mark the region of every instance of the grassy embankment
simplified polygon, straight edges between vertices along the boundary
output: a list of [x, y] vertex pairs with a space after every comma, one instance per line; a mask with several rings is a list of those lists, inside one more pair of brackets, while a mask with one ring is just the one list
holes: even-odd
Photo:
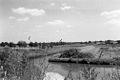
[[[106, 47], [105, 45], [103, 46], [99, 45], [101, 46], [96, 45], [98, 46], [88, 45], [90, 46], [82, 46], [78, 47], [80, 46], [75, 46], [69, 47], [69, 50], [67, 46], [67, 49], [65, 51], [60, 54], [53, 57], [48, 60], [51, 62], [60, 62], [75, 63], [90, 64], [109, 65], [120, 65], [119, 56], [120, 58], [120, 47], [114, 47], [107, 45]], [[77, 50], [76, 52], [74, 51]], [[64, 48], [65, 50], [65, 47]]]

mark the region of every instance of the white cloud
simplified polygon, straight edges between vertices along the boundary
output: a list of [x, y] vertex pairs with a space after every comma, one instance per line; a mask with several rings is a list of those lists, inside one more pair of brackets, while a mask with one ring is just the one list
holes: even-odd
[[60, 75], [59, 73], [51, 72], [47, 72], [45, 78], [42, 80], [64, 80], [65, 79], [64, 76]]
[[74, 27], [72, 25], [68, 25], [65, 27], [69, 28]]
[[64, 6], [60, 8], [62, 9], [60, 10], [64, 10], [62, 11], [67, 10], [68, 10], [72, 8], [71, 6]]
[[60, 30], [56, 30], [56, 33], [64, 33]]
[[34, 27], [39, 28], [44, 27], [41, 25], [37, 25]]
[[18, 21], [28, 21], [29, 19], [29, 17], [23, 17], [25, 18], [21, 18], [15, 19]]
[[51, 6], [55, 6], [55, 3], [50, 3]]
[[16, 17], [12, 16], [7, 17], [10, 19], [16, 19]]
[[62, 29], [68, 28], [69, 28], [69, 29], [73, 27], [71, 24], [69, 24], [62, 20], [55, 20], [47, 22], [48, 25], [56, 26], [57, 25], [59, 27], [64, 28]]
[[22, 7], [18, 7], [20, 8], [15, 8], [17, 9], [13, 8], [12, 10], [13, 12], [18, 14], [23, 15], [28, 14], [34, 16], [39, 16], [45, 14], [45, 10], [41, 9], [29, 9]]
[[108, 18], [113, 18], [120, 17], [120, 10], [115, 10], [111, 11], [107, 12], [109, 11], [102, 12], [104, 13], [101, 13], [101, 16], [104, 16]]
[[16, 16], [9, 16], [8, 18], [12, 20], [21, 21], [28, 21], [29, 19], [29, 17], [19, 18], [14, 17]]
[[67, 5], [66, 3], [63, 3], [61, 9], [61, 10], [65, 11], [63, 10], [69, 10], [73, 7]]
[[120, 26], [120, 10], [114, 10], [112, 11], [106, 11], [101, 13], [101, 16], [103, 16], [108, 20], [107, 23], [112, 24], [118, 26]]
[[64, 23], [64, 21], [60, 20], [56, 20], [48, 22], [48, 24], [55, 25], [65, 24]]
[[110, 11], [106, 11], [102, 13], [101, 12], [101, 16], [103, 16], [107, 19], [106, 23], [111, 25], [108, 26], [110, 26], [109, 29], [110, 30], [112, 35], [114, 36], [114, 39], [119, 39], [120, 31], [120, 10], [114, 10]]
[[67, 5], [67, 3], [63, 3], [60, 5], [65, 6]]

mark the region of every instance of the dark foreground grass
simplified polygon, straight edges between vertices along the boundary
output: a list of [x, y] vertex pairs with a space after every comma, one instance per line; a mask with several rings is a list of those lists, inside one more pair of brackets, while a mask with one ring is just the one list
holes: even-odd
[[48, 66], [44, 65], [45, 58], [42, 58], [39, 63], [39, 65], [41, 65], [40, 69], [39, 67], [38, 69], [34, 64], [34, 60], [30, 60], [27, 56], [29, 53], [29, 51], [27, 50], [15, 50], [8, 48], [2, 48], [0, 51], [0, 70], [1, 68], [0, 74], [0, 78], [3, 78], [7, 80], [43, 80], [43, 79], [45, 75], [45, 71], [47, 67]]

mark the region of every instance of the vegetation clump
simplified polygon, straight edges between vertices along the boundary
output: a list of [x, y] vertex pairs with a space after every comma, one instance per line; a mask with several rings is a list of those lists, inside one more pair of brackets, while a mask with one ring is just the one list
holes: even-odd
[[14, 77], [18, 77], [18, 78], [22, 76], [25, 68], [27, 65], [27, 60], [26, 51], [25, 53], [21, 53], [14, 50], [14, 51], [8, 48], [3, 48], [5, 49], [0, 50], [0, 67], [3, 67], [1, 68], [2, 70], [2, 75], [4, 75], [0, 77], [5, 77], [9, 78]]
[[1, 80], [1, 78], [5, 79], [6, 80], [43, 80], [43, 79], [45, 76], [45, 70], [46, 70], [48, 66], [45, 61], [46, 61], [46, 58], [44, 58], [40, 59], [39, 63], [37, 64], [40, 65], [40, 68], [36, 67], [34, 64], [34, 60], [29, 59], [28, 56], [29, 51], [25, 50], [20, 50], [12, 49], [8, 47], [4, 48], [1, 48], [0, 51], [0, 80]]
[[94, 55], [91, 53], [86, 53], [80, 52], [76, 49], [68, 49], [70, 50], [66, 50], [58, 57], [61, 58], [94, 58]]

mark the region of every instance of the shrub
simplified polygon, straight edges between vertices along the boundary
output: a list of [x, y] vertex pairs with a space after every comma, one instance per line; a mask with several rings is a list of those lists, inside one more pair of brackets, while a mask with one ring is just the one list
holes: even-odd
[[1, 65], [0, 66], [4, 67], [3, 68], [3, 71], [8, 73], [6, 73], [7, 78], [11, 78], [11, 77], [15, 76], [19, 77], [23, 75], [24, 69], [26, 65], [27, 61], [26, 52], [25, 53], [21, 53], [17, 51], [9, 49], [10, 48], [3, 48], [0, 52], [0, 59]]
[[70, 50], [65, 50], [60, 56], [60, 57], [65, 58], [75, 57], [76, 55], [76, 58], [79, 53], [77, 49], [68, 49]]
[[[2, 75], [0, 71], [0, 78], [4, 78], [7, 77], [8, 80], [13, 80], [13, 78], [15, 78], [14, 80], [43, 80], [43, 79], [45, 75], [45, 70], [47, 69], [48, 65], [46, 63], [46, 58], [44, 58], [40, 59], [39, 63], [37, 64], [41, 67], [39, 68], [34, 65], [34, 60], [31, 60], [27, 57], [28, 51], [24, 50], [15, 50], [7, 48], [3, 48], [5, 49], [1, 49], [0, 52], [0, 68], [2, 65], [3, 69], [3, 71]], [[6, 75], [5, 74], [6, 72]]]
[[[97, 80], [97, 78], [100, 72], [96, 71], [96, 68], [90, 67], [88, 64], [87, 68], [85, 65], [81, 70], [80, 73], [82, 73], [78, 76], [82, 76], [80, 77], [85, 79], [83, 80]], [[82, 80], [82, 79], [81, 78], [81, 80]]]
[[79, 52], [81, 53], [78, 55], [78, 58], [94, 58], [94, 55], [93, 54], [88, 52], [86, 53]]
[[80, 52], [76, 49], [68, 49], [70, 50], [66, 50], [58, 57], [63, 58], [94, 58], [94, 55], [91, 53], [86, 53]]

